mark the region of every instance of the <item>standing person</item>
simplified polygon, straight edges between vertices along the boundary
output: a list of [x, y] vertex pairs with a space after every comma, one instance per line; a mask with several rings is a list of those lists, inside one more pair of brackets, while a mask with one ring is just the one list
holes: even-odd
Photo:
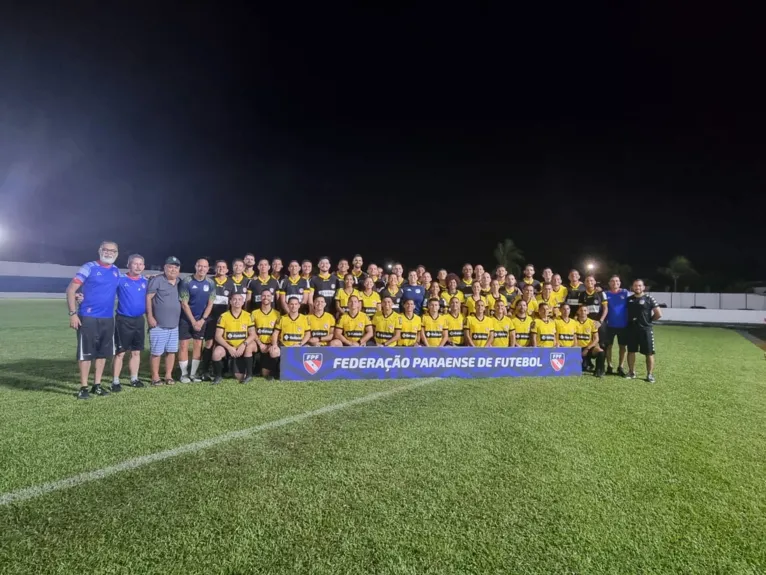
[[210, 371], [218, 318], [229, 309], [229, 301], [230, 297], [235, 291], [235, 287], [228, 275], [228, 263], [224, 260], [218, 260], [215, 264], [215, 275], [213, 279], [213, 283], [215, 294], [212, 310], [209, 319], [206, 324], [204, 339], [205, 340], [200, 367], [203, 380], [211, 380]]
[[588, 317], [587, 308], [584, 306], [579, 306], [577, 318], [575, 325], [575, 334], [577, 346], [581, 348], [583, 372], [590, 365], [589, 360], [595, 357], [596, 361], [595, 376], [601, 378], [604, 374], [604, 367], [605, 355], [599, 344], [599, 339], [598, 330], [594, 321]]
[[347, 259], [342, 258], [338, 261], [337, 265], [337, 269], [334, 275], [335, 277], [336, 283], [338, 286], [342, 286], [344, 282], [346, 276], [349, 272], [349, 263]]
[[554, 274], [551, 281], [552, 287], [552, 294], [556, 301], [558, 306], [560, 306], [567, 301], [567, 288], [562, 286], [562, 279], [560, 274]]
[[465, 300], [465, 295], [458, 287], [460, 281], [456, 274], [449, 274], [446, 279], [447, 287], [441, 294], [441, 298], [445, 301], [448, 309], [450, 305], [450, 302], [453, 297], [457, 298], [462, 306]]
[[401, 263], [397, 262], [392, 265], [392, 273], [397, 276], [397, 287], [401, 288], [405, 281], [403, 267]]
[[457, 289], [462, 292], [465, 298], [472, 296], [472, 286], [474, 282], [473, 277], [473, 266], [469, 263], [465, 263], [462, 269], [462, 276], [457, 285]]
[[325, 311], [329, 307], [332, 312], [332, 306], [337, 288], [343, 284], [337, 284], [335, 276], [330, 273], [330, 261], [328, 257], [322, 257], [318, 262], [319, 273], [310, 279], [309, 286], [311, 289], [309, 299], [310, 308], [313, 309], [314, 299], [318, 296], [322, 295], [325, 305]]
[[540, 282], [534, 278], [535, 270], [534, 266], [531, 264], [527, 264], [523, 271], [522, 286], [522, 290], [525, 285], [531, 285], [534, 289], [535, 294], [540, 291]]
[[[608, 302], [603, 291], [596, 289], [596, 281], [594, 275], [588, 275], [585, 279], [585, 290], [579, 293], [579, 307], [585, 307], [587, 310], [587, 317], [595, 322], [598, 322], [599, 345], [605, 345], [602, 343], [606, 338], [606, 319], [609, 312]], [[587, 363], [587, 369], [591, 371], [592, 367], [589, 355], [589, 360]]]
[[542, 284], [548, 283], [552, 283], [553, 273], [551, 268], [547, 267], [545, 268], [544, 268], [541, 275], [542, 279]]
[[440, 269], [437, 274], [437, 280], [439, 284], [441, 291], [446, 291], [447, 287], [447, 281], [448, 273], [446, 269]]
[[368, 266], [367, 272], [368, 276], [373, 279], [373, 283], [374, 289], [378, 292], [384, 288], [386, 284], [381, 275], [380, 268], [376, 264], [372, 263]]
[[376, 313], [380, 311], [381, 305], [381, 301], [379, 293], [374, 290], [374, 282], [372, 278], [368, 276], [363, 281], [363, 288], [359, 295], [362, 305], [362, 310], [371, 319]]
[[280, 290], [282, 286], [283, 276], [283, 262], [281, 258], [277, 257], [272, 260], [271, 267], [271, 273], [272, 277], [278, 283], [278, 287]]
[[165, 362], [165, 374], [164, 383], [171, 386], [175, 383], [172, 376], [175, 358], [179, 345], [179, 319], [181, 311], [181, 306], [178, 286], [181, 261], [172, 256], [167, 258], [164, 267], [164, 273], [154, 276], [148, 284], [146, 300], [146, 308], [147, 322], [149, 326], [150, 352], [150, 362], [153, 386], [158, 386], [164, 384], [159, 375], [161, 356], [166, 353]]
[[228, 358], [233, 359], [233, 372], [237, 380], [244, 384], [248, 383], [252, 378], [252, 344], [256, 336], [252, 316], [244, 310], [245, 297], [244, 293], [233, 293], [230, 299], [230, 310], [225, 312], [218, 318], [216, 332], [216, 346], [213, 352], [213, 357], [215, 376], [212, 384], [216, 385], [221, 383], [223, 376], [223, 359]]
[[381, 301], [386, 297], [390, 297], [392, 301], [393, 311], [399, 313], [401, 310], [401, 303], [403, 292], [399, 285], [399, 279], [397, 275], [393, 273], [388, 275], [387, 285], [380, 293]]
[[148, 284], [148, 280], [142, 276], [145, 266], [144, 258], [138, 254], [133, 254], [128, 257], [128, 273], [120, 276], [120, 281], [117, 291], [118, 303], [115, 321], [115, 340], [116, 354], [113, 360], [113, 380], [110, 391], [117, 392], [121, 391], [120, 376], [126, 352], [130, 352], [129, 364], [130, 382], [131, 387], [145, 387], [139, 378], [140, 357], [145, 345], [145, 331], [146, 295]]
[[617, 339], [619, 348], [619, 360], [617, 374], [623, 377], [627, 375], [624, 367], [626, 358], [627, 344], [625, 330], [628, 325], [627, 302], [631, 292], [622, 288], [619, 276], [615, 275], [609, 279], [609, 290], [605, 292], [609, 310], [606, 322], [606, 332], [602, 345], [606, 346], [607, 375], [615, 374], [612, 364], [612, 347], [615, 339]]
[[517, 283], [515, 276], [512, 274], [507, 274], [504, 285], [501, 285], [501, 291], [506, 297], [510, 306], [518, 298], [521, 296], [521, 290]]
[[244, 273], [245, 267], [244, 260], [237, 258], [232, 261], [232, 274], [230, 278], [234, 285], [234, 293], [240, 293], [246, 296], [249, 283], [249, 279], [245, 277]]
[[347, 272], [343, 282], [343, 287], [339, 288], [335, 294], [336, 312], [336, 316], [339, 320], [343, 314], [348, 312], [349, 308], [349, 301], [350, 297], [355, 296], [361, 300], [360, 295], [355, 286], [353, 275]]
[[496, 302], [500, 301], [504, 307], [507, 307], [508, 303], [506, 296], [501, 293], [499, 280], [493, 279], [490, 283], [490, 289], [486, 296], [490, 315], [494, 316], [496, 309]]
[[479, 282], [473, 282], [472, 286], [472, 292], [471, 296], [467, 297], [463, 305], [463, 313], [466, 318], [475, 313], [476, 305], [480, 301], [484, 302], [486, 311], [487, 299], [481, 292], [481, 286]]
[[414, 302], [413, 312], [418, 316], [422, 315], [424, 303], [426, 296], [426, 288], [419, 284], [418, 273], [414, 270], [409, 272], [408, 277], [408, 282], [402, 288], [403, 293], [402, 298], [403, 302], [410, 301]]
[[580, 282], [580, 275], [578, 269], [571, 269], [568, 276], [569, 283], [566, 287], [567, 298], [566, 300], [570, 307], [571, 314], [577, 317], [577, 311], [580, 305], [579, 296], [580, 298], [580, 293], [585, 291], [585, 285]]
[[246, 300], [249, 305], [249, 309], [253, 311], [257, 310], [260, 306], [262, 295], [265, 291], [269, 291], [273, 301], [279, 289], [279, 282], [271, 276], [269, 274], [270, 267], [267, 259], [263, 258], [258, 261], [258, 275], [250, 280], [248, 287], [247, 300]]
[[361, 255], [357, 254], [352, 258], [352, 263], [351, 274], [353, 275], [355, 283], [357, 289], [361, 289], [363, 283], [367, 275], [363, 270], [363, 259]]
[[[80, 378], [80, 388], [77, 398], [85, 400], [90, 398], [88, 385], [91, 363], [95, 360], [94, 381], [90, 393], [101, 396], [110, 394], [100, 386], [106, 360], [114, 356], [115, 350], [114, 345], [115, 325], [114, 312], [115, 300], [120, 280], [120, 271], [114, 264], [118, 256], [118, 245], [111, 241], [103, 241], [99, 247], [99, 259], [85, 264], [80, 268], [66, 290], [66, 296], [71, 328], [77, 330], [77, 353]], [[81, 287], [83, 295], [83, 300], [78, 310], [76, 306], [76, 293]]]
[[255, 277], [255, 262], [256, 262], [254, 254], [248, 252], [243, 258], [244, 267], [243, 274], [248, 281]]
[[430, 299], [436, 299], [439, 303], [439, 313], [441, 314], [445, 313], [447, 308], [447, 304], [446, 300], [442, 296], [442, 292], [441, 287], [438, 280], [433, 280], [428, 288], [427, 297], [428, 303], [427, 305], [430, 312]]
[[662, 315], [661, 309], [655, 299], [650, 295], [645, 293], [645, 286], [643, 280], [637, 279], [632, 283], [633, 294], [628, 298], [627, 303], [628, 326], [626, 330], [627, 339], [628, 363], [629, 372], [627, 378], [632, 379], [636, 378], [635, 367], [635, 356], [637, 351], [646, 356], [647, 382], [654, 383], [655, 379], [653, 372], [655, 364], [655, 351], [654, 347], [653, 322], [661, 319]]
[[[209, 261], [205, 258], [201, 258], [196, 261], [194, 275], [187, 277], [180, 281], [179, 290], [182, 311], [179, 321], [179, 353], [180, 383], [201, 382], [201, 378], [197, 377], [197, 371], [201, 362], [202, 351], [206, 330], [206, 325], [210, 317], [216, 297], [214, 281], [207, 277], [209, 269]], [[189, 372], [188, 348], [189, 340], [192, 340], [192, 355], [191, 368]]]
[[296, 260], [292, 260], [288, 266], [288, 277], [284, 278], [279, 293], [280, 310], [286, 313], [289, 311], [288, 304], [291, 299], [297, 299], [299, 303], [299, 308], [308, 304], [310, 287], [308, 281], [304, 279], [300, 276], [300, 266]]

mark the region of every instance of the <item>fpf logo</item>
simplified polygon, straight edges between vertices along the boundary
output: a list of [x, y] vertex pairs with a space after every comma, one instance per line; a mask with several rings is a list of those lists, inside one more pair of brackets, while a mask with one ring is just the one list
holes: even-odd
[[554, 371], [559, 372], [564, 367], [566, 358], [565, 353], [555, 352], [550, 354], [550, 364]]
[[303, 353], [303, 361], [302, 363], [305, 370], [311, 375], [316, 374], [320, 369], [323, 363], [323, 355], [320, 353]]

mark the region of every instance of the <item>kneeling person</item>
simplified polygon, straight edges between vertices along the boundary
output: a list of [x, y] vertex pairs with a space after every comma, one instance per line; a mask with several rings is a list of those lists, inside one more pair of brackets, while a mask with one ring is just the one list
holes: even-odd
[[216, 385], [222, 381], [223, 367], [223, 360], [228, 357], [234, 360], [234, 373], [236, 378], [244, 384], [252, 379], [252, 348], [251, 344], [255, 339], [255, 330], [252, 316], [243, 310], [245, 299], [245, 293], [236, 293], [231, 296], [230, 303], [230, 310], [222, 314], [218, 319], [215, 339], [216, 345], [213, 351], [213, 357], [215, 378], [212, 383]]
[[373, 337], [372, 325], [367, 315], [361, 312], [361, 303], [359, 297], [355, 295], [351, 295], [347, 301], [349, 311], [341, 316], [335, 329], [335, 339], [338, 343], [333, 345], [358, 346], [365, 346], [369, 340]]
[[588, 310], [587, 306], [583, 305], [578, 308], [577, 315], [577, 320], [575, 324], [575, 334], [577, 346], [581, 348], [582, 352], [583, 371], [587, 371], [589, 363], [589, 359], [595, 357], [596, 363], [595, 376], [601, 378], [604, 374], [605, 354], [599, 344], [598, 328], [595, 322], [588, 317]]
[[301, 302], [296, 298], [290, 298], [287, 303], [288, 313], [280, 317], [274, 332], [273, 337], [278, 343], [278, 347], [272, 347], [271, 354], [273, 358], [281, 357], [280, 347], [290, 347], [303, 346], [307, 344], [312, 334], [307, 317], [300, 313]]
[[334, 330], [336, 323], [335, 318], [329, 313], [325, 311], [326, 307], [326, 302], [325, 297], [321, 294], [315, 294], [313, 301], [313, 310], [307, 317], [311, 333], [308, 344], [312, 346], [324, 346], [333, 345], [334, 337]]

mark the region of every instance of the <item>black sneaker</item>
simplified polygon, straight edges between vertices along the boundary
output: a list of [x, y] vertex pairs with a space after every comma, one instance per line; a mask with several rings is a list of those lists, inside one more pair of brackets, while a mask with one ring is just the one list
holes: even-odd
[[204, 373], [202, 376], [202, 381], [205, 382], [209, 382], [213, 380], [212, 376], [208, 373]]
[[253, 378], [252, 376], [248, 376], [244, 378], [241, 383], [244, 384], [246, 384], [250, 382]]
[[92, 386], [90, 393], [91, 393], [98, 396], [105, 396], [109, 395], [110, 392], [105, 389], [104, 389], [100, 384]]
[[120, 383], [118, 382], [113, 382], [110, 387], [111, 392], [117, 392], [117, 393], [122, 391], [122, 387]]
[[623, 367], [619, 367], [617, 372], [619, 376], [625, 378], [627, 377], [627, 373]]
[[77, 399], [80, 400], [86, 400], [90, 399], [90, 395], [87, 387], [80, 387], [79, 393], [77, 395]]
[[655, 383], [655, 376], [654, 378], [653, 374], [648, 374], [646, 378], [646, 381], [650, 383]]
[[606, 371], [606, 375], [609, 376], [614, 375], [614, 371], [612, 367], [613, 366], [608, 366]]
[[635, 372], [630, 372], [625, 374], [627, 375], [623, 376], [627, 379], [636, 379], [636, 375]]
[[221, 383], [223, 378], [221, 377], [215, 377], [211, 383], [211, 385], [217, 385]]
[[141, 388], [145, 387], [145, 384], [139, 379], [134, 379], [136, 380], [131, 380], [130, 385], [132, 387], [137, 388]]

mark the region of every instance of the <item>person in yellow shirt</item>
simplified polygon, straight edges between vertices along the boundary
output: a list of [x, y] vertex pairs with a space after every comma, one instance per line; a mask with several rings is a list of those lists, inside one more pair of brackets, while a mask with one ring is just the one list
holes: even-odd
[[260, 295], [260, 304], [259, 308], [252, 312], [251, 316], [255, 327], [256, 337], [251, 345], [253, 354], [257, 354], [259, 367], [261, 371], [261, 375], [267, 380], [271, 380], [276, 373], [278, 367], [276, 359], [272, 358], [270, 354], [271, 347], [276, 345], [276, 341], [272, 339], [273, 333], [279, 319], [280, 315], [273, 307], [273, 296], [270, 290], [265, 290]]
[[[469, 347], [487, 347], [493, 345], [495, 323], [494, 319], [485, 315], [486, 303], [483, 298], [475, 302], [475, 313], [466, 317], [464, 329], [464, 337], [465, 345]], [[479, 286], [475, 282], [473, 286]]]
[[480, 284], [481, 288], [481, 295], [486, 296], [490, 293], [491, 287], [491, 283], [492, 279], [490, 273], [482, 271], [480, 276], [477, 276], [477, 280]]
[[374, 281], [372, 277], [366, 276], [363, 281], [363, 289], [359, 294], [361, 302], [362, 310], [370, 319], [381, 310], [381, 299], [379, 293], [374, 288]]
[[552, 287], [553, 286], [549, 283], [542, 284], [541, 293], [536, 296], [536, 300], [538, 309], [536, 315], [539, 318], [543, 317], [539, 308], [541, 304], [545, 303], [547, 316], [549, 318], [556, 318], [560, 313], [558, 307], [558, 302], [553, 294]]
[[255, 329], [251, 315], [242, 309], [245, 303], [245, 292], [233, 294], [230, 298], [230, 310], [225, 312], [218, 318], [215, 339], [216, 345], [212, 355], [215, 377], [212, 384], [216, 385], [221, 383], [223, 371], [223, 360], [227, 357], [234, 359], [234, 376], [242, 383], [246, 383], [252, 379], [252, 349], [250, 345], [255, 338]]
[[448, 303], [448, 312], [443, 316], [444, 324], [448, 332], [448, 339], [445, 345], [450, 346], [463, 346], [465, 318], [461, 312], [461, 302], [457, 296], [453, 296]]
[[533, 318], [536, 317], [538, 305], [535, 296], [535, 287], [531, 284], [524, 283], [522, 288], [521, 295], [517, 297], [512, 306], [515, 316], [515, 309], [520, 301], [524, 301], [526, 304], [526, 311], [525, 313]]
[[570, 306], [565, 302], [560, 305], [561, 317], [555, 320], [558, 340], [558, 347], [575, 347], [575, 335], [576, 321], [570, 317]]
[[599, 341], [598, 326], [592, 319], [588, 318], [588, 307], [583, 305], [578, 308], [575, 329], [576, 345], [582, 349], [583, 367], [583, 371], [586, 371], [589, 364], [589, 358], [595, 358], [596, 361], [595, 376], [600, 378], [604, 376], [605, 352], [600, 348]]
[[458, 289], [458, 277], [454, 274], [450, 274], [447, 278], [447, 288], [441, 293], [441, 297], [445, 302], [449, 309], [450, 301], [453, 297], [457, 297], [461, 305], [465, 300], [465, 294]]
[[515, 331], [512, 319], [506, 315], [506, 307], [503, 301], [499, 299], [495, 303], [494, 315], [493, 319], [495, 324], [494, 329], [493, 347], [515, 347]]
[[274, 330], [272, 337], [279, 344], [275, 351], [280, 352], [279, 347], [290, 347], [305, 346], [311, 337], [311, 331], [307, 317], [300, 313], [301, 303], [297, 298], [293, 298], [288, 301], [288, 313], [281, 316]]
[[334, 334], [336, 322], [335, 318], [329, 313], [325, 311], [326, 307], [325, 297], [317, 293], [313, 300], [313, 311], [307, 315], [307, 318], [311, 334], [308, 344], [312, 346], [320, 346], [339, 345], [334, 343]]
[[490, 315], [494, 315], [496, 310], [496, 302], [501, 301], [506, 308], [508, 304], [507, 298], [500, 291], [500, 284], [498, 280], [491, 280], [490, 285], [489, 293], [486, 294], [487, 304], [490, 311]]
[[348, 299], [348, 312], [342, 315], [335, 328], [335, 338], [341, 345], [354, 347], [367, 345], [374, 335], [371, 323], [367, 315], [361, 312], [361, 301], [357, 295], [351, 295]]
[[401, 335], [398, 346], [403, 347], [413, 347], [418, 345], [422, 328], [421, 317], [415, 313], [415, 304], [414, 300], [408, 299], [403, 302], [404, 311], [401, 315], [402, 322]]
[[534, 328], [536, 339], [536, 343], [537, 347], [547, 348], [558, 347], [558, 340], [556, 330], [556, 324], [549, 310], [549, 304], [544, 301], [539, 304], [538, 311], [538, 318], [534, 320]]
[[467, 317], [475, 313], [476, 306], [477, 302], [482, 301], [485, 305], [485, 311], [487, 306], [487, 300], [486, 296], [482, 294], [481, 284], [478, 282], [474, 282], [471, 286], [472, 293], [465, 301], [463, 304], [463, 314]]
[[560, 274], [554, 274], [551, 282], [552, 286], [552, 295], [556, 300], [559, 306], [567, 301], [567, 288], [562, 285], [562, 279]]
[[516, 347], [532, 347], [536, 346], [536, 340], [534, 328], [534, 321], [531, 316], [527, 313], [527, 301], [522, 299], [518, 301], [514, 310], [513, 324], [515, 335], [515, 343]]
[[392, 347], [397, 345], [400, 339], [402, 324], [401, 315], [393, 310], [393, 299], [389, 296], [383, 296], [381, 303], [381, 311], [373, 316], [372, 323], [375, 345], [382, 346]]
[[[422, 328], [420, 340], [423, 346], [433, 347], [444, 346], [448, 339], [448, 331], [444, 321], [444, 317], [439, 313], [440, 305], [440, 299], [436, 296], [428, 300], [427, 311], [422, 317]], [[434, 282], [432, 284], [438, 288], [438, 283]]]
[[351, 296], [356, 296], [361, 302], [361, 295], [355, 287], [355, 281], [354, 277], [351, 273], [347, 273], [344, 278], [344, 283], [343, 287], [338, 289], [335, 296], [336, 310], [336, 316], [338, 318], [349, 311], [348, 301]]

